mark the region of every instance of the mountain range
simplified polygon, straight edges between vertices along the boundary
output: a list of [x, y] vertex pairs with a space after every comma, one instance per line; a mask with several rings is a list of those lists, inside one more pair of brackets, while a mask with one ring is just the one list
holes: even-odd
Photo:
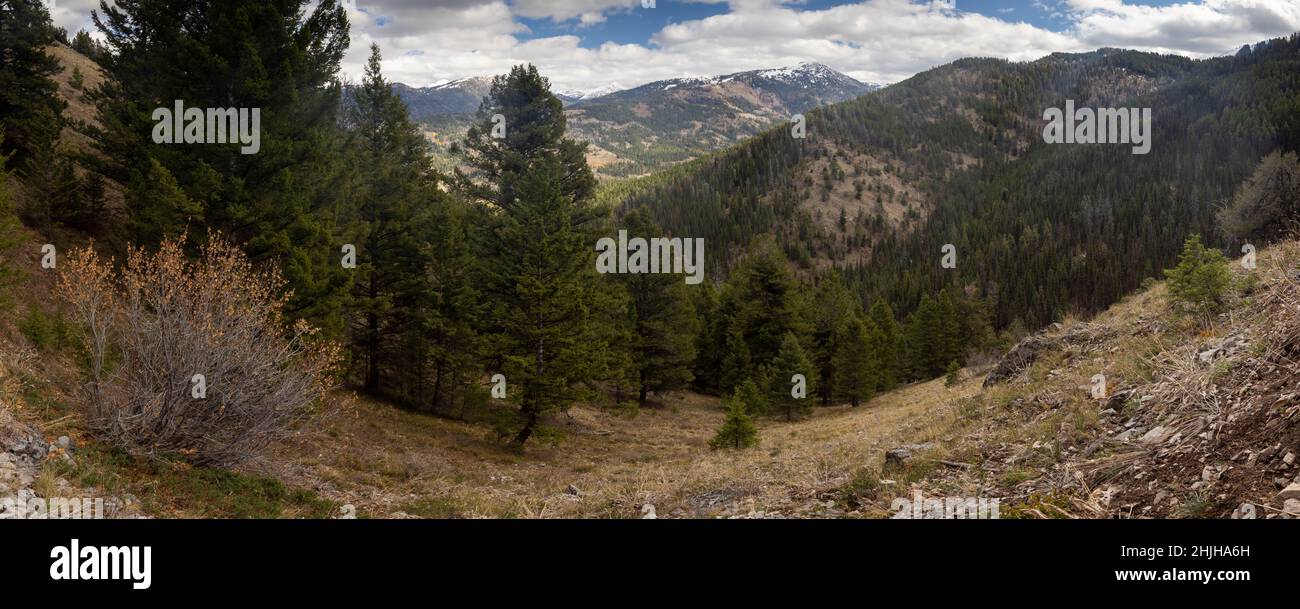
[[[558, 95], [566, 104], [570, 136], [590, 143], [589, 162], [602, 177], [626, 177], [642, 175], [730, 146], [798, 114], [819, 106], [852, 99], [883, 87], [878, 84], [861, 82], [818, 63], [805, 63], [792, 67], [741, 72], [709, 78], [681, 78], [658, 81], [623, 90], [616, 83], [590, 91], [567, 91]], [[395, 89], [407, 104], [413, 119], [426, 125], [431, 139], [442, 149], [460, 137], [492, 82], [488, 77], [474, 77], [423, 88], [395, 85]]]

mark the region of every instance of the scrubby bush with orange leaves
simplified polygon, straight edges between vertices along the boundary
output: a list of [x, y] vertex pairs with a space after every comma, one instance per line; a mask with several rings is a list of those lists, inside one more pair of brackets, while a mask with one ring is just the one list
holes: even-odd
[[133, 248], [120, 271], [89, 248], [74, 251], [60, 265], [58, 291], [83, 327], [88, 364], [85, 405], [88, 422], [108, 440], [138, 455], [177, 454], [197, 465], [232, 466], [257, 456], [331, 387], [341, 351], [301, 320], [289, 327], [285, 322], [283, 281], [278, 272], [256, 269], [236, 246], [211, 234], [194, 260], [185, 255], [186, 238], [166, 240], [156, 252]]

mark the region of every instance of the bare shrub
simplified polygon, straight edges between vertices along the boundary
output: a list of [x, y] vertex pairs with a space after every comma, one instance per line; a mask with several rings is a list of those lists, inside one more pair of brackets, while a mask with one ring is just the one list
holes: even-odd
[[[339, 354], [337, 346], [318, 337], [317, 331], [301, 320], [288, 329], [282, 312], [287, 298], [279, 272], [256, 270], [238, 248], [212, 234], [194, 261], [185, 256], [185, 237], [165, 241], [155, 253], [133, 248], [120, 273], [89, 248], [74, 251], [61, 263], [57, 291], [84, 327], [89, 379], [86, 385], [86, 412], [89, 423], [108, 440], [138, 455], [175, 453], [198, 465], [231, 466], [255, 457], [330, 388]], [[196, 375], [203, 375], [206, 394], [195, 397]]]

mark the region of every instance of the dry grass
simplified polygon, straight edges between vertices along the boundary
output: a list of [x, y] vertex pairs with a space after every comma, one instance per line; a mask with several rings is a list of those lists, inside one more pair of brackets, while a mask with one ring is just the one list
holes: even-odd
[[[531, 444], [523, 455], [498, 442], [486, 426], [419, 415], [361, 398], [315, 431], [304, 431], [281, 457], [289, 465], [278, 473], [295, 484], [310, 485], [335, 501], [355, 504], [364, 513], [384, 518], [398, 512], [427, 517], [639, 517], [643, 504], [653, 504], [659, 516], [701, 517], [745, 514], [751, 510], [807, 517], [806, 507], [834, 494], [859, 468], [878, 466], [884, 450], [900, 443], [938, 439], [956, 418], [954, 401], [978, 392], [979, 379], [974, 377], [952, 388], [944, 388], [942, 379], [900, 388], [856, 409], [845, 406], [817, 408], [812, 418], [794, 423], [760, 420], [760, 446], [746, 451], [710, 451], [706, 444], [724, 417], [717, 399], [686, 393], [666, 397], [663, 406], [631, 414], [583, 406], [550, 418], [555, 439], [549, 444]], [[565, 492], [572, 484], [578, 495]]]

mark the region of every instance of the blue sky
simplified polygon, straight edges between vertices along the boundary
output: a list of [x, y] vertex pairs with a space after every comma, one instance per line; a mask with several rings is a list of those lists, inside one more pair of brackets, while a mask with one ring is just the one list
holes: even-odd
[[[343, 66], [345, 78], [359, 79], [371, 42], [382, 47], [385, 73], [397, 81], [420, 87], [459, 78], [499, 74], [520, 63], [535, 63], [559, 91], [579, 92], [612, 86], [624, 88], [666, 78], [716, 75], [754, 69], [788, 66], [807, 61], [822, 63], [863, 81], [890, 83], [963, 57], [981, 56], [1028, 62], [1054, 52], [1082, 52], [1108, 46], [1201, 57], [1232, 53], [1242, 45], [1300, 31], [1300, 0], [657, 0], [654, 9], [642, 8], [642, 0], [344, 0], [352, 25], [352, 42]], [[88, 15], [99, 0], [57, 0], [54, 21], [72, 32], [88, 25]]]

